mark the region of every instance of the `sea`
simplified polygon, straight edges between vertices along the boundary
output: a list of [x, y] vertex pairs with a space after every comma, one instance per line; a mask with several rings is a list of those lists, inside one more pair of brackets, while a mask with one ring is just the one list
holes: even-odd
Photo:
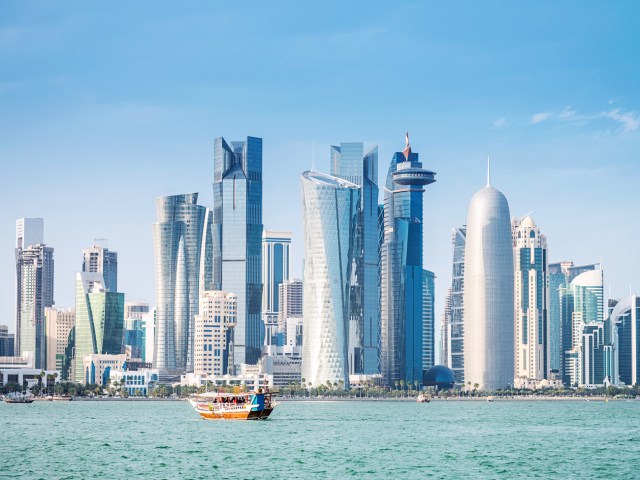
[[573, 479], [640, 479], [640, 401], [529, 401], [434, 401], [425, 404], [403, 401], [282, 401], [267, 421], [202, 421], [186, 401], [98, 401], [38, 402], [28, 405], [0, 404], [0, 479], [127, 479], [138, 478], [161, 479], [424, 479], [428, 478], [481, 479], [544, 478]]

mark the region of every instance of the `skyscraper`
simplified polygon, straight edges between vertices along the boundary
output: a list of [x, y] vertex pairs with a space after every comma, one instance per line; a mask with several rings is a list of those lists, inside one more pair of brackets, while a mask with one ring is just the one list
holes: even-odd
[[354, 250], [360, 188], [355, 184], [336, 177], [312, 171], [302, 173], [302, 186], [304, 229], [304, 254], [303, 351], [302, 378], [316, 386], [330, 381], [335, 384], [349, 385], [349, 358], [348, 354], [350, 298], [350, 282], [354, 260]]
[[217, 291], [206, 291], [201, 295], [199, 313], [195, 317], [195, 322], [194, 373], [202, 375], [214, 374], [219, 376], [233, 373], [233, 329], [236, 323], [237, 301], [237, 296], [232, 293]]
[[449, 314], [448, 329], [447, 333], [449, 340], [448, 348], [450, 361], [449, 364], [443, 363], [451, 368], [455, 375], [456, 382], [463, 385], [465, 381], [464, 374], [464, 306], [463, 302], [464, 290], [464, 272], [466, 240], [466, 226], [453, 229], [452, 238], [453, 255], [452, 274], [452, 282], [450, 291]]
[[46, 352], [47, 356], [46, 369], [60, 371], [62, 378], [68, 379], [68, 368], [70, 367], [72, 359], [67, 357], [74, 347], [71, 333], [75, 325], [75, 311], [73, 308], [65, 309], [50, 307], [45, 309], [46, 329]]
[[423, 270], [422, 266], [423, 254], [423, 194], [425, 186], [435, 182], [435, 173], [422, 168], [418, 155], [412, 152], [407, 134], [404, 152], [396, 152], [392, 159], [386, 180], [384, 196], [384, 238], [381, 250], [381, 372], [385, 381], [389, 386], [400, 380], [413, 384], [415, 380], [422, 382], [423, 294]]
[[163, 381], [178, 377], [182, 374], [193, 371], [194, 325], [194, 317], [198, 312], [199, 296], [205, 280], [206, 272], [211, 270], [211, 265], [207, 265], [207, 244], [212, 237], [208, 228], [209, 211], [204, 207], [197, 204], [198, 193], [187, 194], [156, 198], [157, 222], [153, 224], [154, 250], [156, 270], [156, 289], [157, 301], [155, 346], [153, 360], [154, 367], [158, 369]]
[[614, 338], [613, 342], [616, 346], [617, 350], [617, 361], [613, 382], [631, 386], [640, 384], [640, 297], [633, 295], [619, 301], [613, 309], [610, 318], [613, 329]]
[[482, 390], [492, 390], [504, 388], [514, 380], [514, 311], [513, 296], [514, 288], [513, 265], [513, 251], [509, 207], [505, 196], [491, 185], [488, 172], [486, 186], [474, 194], [470, 202], [467, 217], [463, 303], [464, 313], [464, 380], [473, 384], [477, 383]]
[[280, 306], [279, 288], [289, 277], [289, 250], [291, 239], [291, 232], [264, 231], [262, 239], [262, 281], [263, 285], [262, 296], [262, 320], [265, 330], [265, 346], [272, 346], [277, 344], [278, 326], [278, 321]]
[[124, 294], [106, 290], [102, 274], [86, 272], [77, 272], [76, 277], [76, 293], [75, 352], [75, 370], [74, 374], [75, 382], [84, 383], [88, 373], [84, 371], [84, 357], [93, 354], [110, 354], [117, 355], [122, 353], [123, 349], [124, 317]]
[[8, 326], [4, 325], [0, 325], [0, 357], [10, 357], [14, 356], [15, 338], [15, 334], [8, 334]]
[[514, 274], [515, 312], [515, 378], [516, 386], [527, 387], [529, 382], [536, 382], [550, 378], [549, 355], [549, 341], [550, 335], [548, 317], [549, 294], [547, 244], [546, 239], [529, 215], [521, 219], [515, 219], [512, 224], [515, 270]]
[[46, 338], [44, 309], [53, 305], [54, 301], [54, 271], [53, 248], [45, 246], [43, 236], [43, 220], [24, 218], [16, 221], [16, 247], [15, 251], [16, 265], [16, 310], [17, 314], [16, 323], [16, 343], [15, 352], [18, 357], [32, 351], [34, 358], [34, 368], [44, 368], [46, 363]]
[[99, 273], [103, 275], [104, 281], [104, 285], [107, 291], [117, 292], [117, 252], [111, 251], [107, 248], [105, 239], [94, 239], [93, 246], [83, 250], [83, 257], [82, 272]]
[[423, 270], [423, 331], [422, 340], [423, 344], [422, 351], [422, 370], [425, 371], [434, 366], [435, 358], [434, 327], [434, 321], [435, 313], [434, 309], [435, 297], [435, 276], [433, 272], [427, 270]]
[[377, 146], [372, 148], [364, 155], [363, 143], [353, 142], [331, 147], [331, 175], [348, 181], [360, 187], [360, 201], [358, 211], [354, 250], [355, 262], [350, 283], [350, 328], [349, 355], [352, 360], [350, 364], [350, 373], [359, 374], [375, 374], [379, 372], [379, 345], [380, 333], [378, 275], [379, 264], [378, 245], [378, 153]]
[[261, 305], [262, 301], [262, 274], [261, 270], [262, 236], [262, 139], [248, 136], [245, 142], [228, 142], [221, 138], [215, 139], [214, 150], [214, 173], [213, 194], [214, 198], [213, 219], [214, 226], [213, 243], [213, 289], [236, 293], [238, 302], [237, 323], [234, 334], [234, 363], [256, 364], [261, 354], [262, 340]]

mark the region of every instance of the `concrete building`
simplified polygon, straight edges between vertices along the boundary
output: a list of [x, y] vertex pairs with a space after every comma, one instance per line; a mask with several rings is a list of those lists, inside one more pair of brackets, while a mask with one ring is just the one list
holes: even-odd
[[422, 309], [423, 313], [422, 360], [422, 367], [425, 372], [435, 365], [435, 334], [434, 330], [435, 314], [435, 274], [427, 270], [423, 270], [423, 302]]
[[72, 334], [75, 324], [75, 309], [48, 307], [45, 311], [46, 335], [46, 348], [47, 356], [46, 367], [50, 370], [55, 370], [60, 371], [63, 379], [68, 379], [71, 366], [73, 351], [75, 344]]
[[491, 185], [488, 171], [486, 186], [473, 195], [468, 208], [465, 255], [463, 304], [464, 312], [464, 381], [479, 385], [480, 390], [492, 390], [505, 388], [514, 380], [514, 306], [513, 302], [514, 282], [513, 252], [509, 206], [505, 196]]
[[126, 360], [126, 354], [115, 355], [111, 354], [90, 354], [82, 357], [82, 367], [80, 370], [82, 377], [76, 382], [86, 384], [94, 384], [102, 386], [107, 386], [109, 382], [111, 371], [120, 371], [125, 368]]
[[550, 335], [548, 311], [549, 307], [549, 283], [547, 245], [546, 237], [535, 224], [531, 216], [512, 220], [515, 269], [514, 273], [515, 313], [515, 346], [514, 359], [515, 367], [514, 384], [518, 388], [531, 382], [538, 382], [551, 378], [550, 357]]
[[[302, 280], [296, 279], [288, 279], [279, 286], [279, 303], [280, 309], [278, 313], [278, 332], [283, 334], [286, 337], [286, 319], [294, 317], [297, 318], [302, 318], [303, 312], [303, 284]], [[287, 343], [285, 338], [282, 343]]]
[[0, 356], [0, 388], [9, 384], [17, 384], [24, 388], [25, 386], [29, 389], [40, 382], [40, 375], [44, 372], [42, 380], [44, 386], [51, 387], [62, 379], [59, 371], [39, 368], [35, 368], [35, 361], [33, 352], [30, 352], [24, 356], [10, 356], [4, 357]]
[[15, 350], [15, 335], [8, 332], [8, 326], [4, 325], [0, 325], [0, 357], [13, 357]]
[[126, 370], [126, 364], [124, 364], [125, 369], [119, 370], [110, 369], [109, 374], [110, 385], [119, 384], [121, 389], [125, 389], [130, 397], [141, 396], [149, 396], [159, 382], [159, 373], [157, 369], [141, 369], [133, 371]]
[[234, 372], [233, 346], [234, 328], [237, 324], [238, 299], [234, 293], [218, 291], [205, 291], [200, 299], [199, 315], [195, 315], [194, 373], [201, 375], [225, 375]]
[[93, 246], [83, 250], [83, 257], [82, 272], [97, 273], [102, 274], [104, 281], [104, 287], [106, 291], [117, 292], [117, 252], [111, 251], [107, 248], [107, 243], [106, 239], [94, 239]]

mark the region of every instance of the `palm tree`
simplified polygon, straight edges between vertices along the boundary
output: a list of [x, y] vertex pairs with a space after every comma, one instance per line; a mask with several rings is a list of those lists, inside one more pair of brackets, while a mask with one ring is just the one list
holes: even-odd
[[418, 387], [419, 383], [418, 380], [414, 380], [414, 385], [416, 393], [417, 395]]
[[477, 391], [479, 387], [479, 384], [478, 383], [474, 383], [474, 390], [477, 395]]
[[395, 383], [395, 387], [396, 391], [398, 390], [399, 386], [399, 381], [396, 380], [394, 383]]
[[405, 382], [404, 380], [400, 380], [400, 385], [402, 393], [402, 398], [404, 398], [404, 390]]

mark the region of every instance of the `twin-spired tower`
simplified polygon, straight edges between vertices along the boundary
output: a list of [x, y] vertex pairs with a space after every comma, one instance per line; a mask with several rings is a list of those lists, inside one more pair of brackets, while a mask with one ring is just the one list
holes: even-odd
[[469, 204], [465, 253], [464, 292], [464, 378], [467, 383], [476, 384], [483, 390], [492, 390], [504, 388], [514, 380], [514, 275], [513, 252], [510, 215], [508, 203], [504, 195], [490, 184], [490, 173], [488, 168], [486, 186], [474, 194]]

